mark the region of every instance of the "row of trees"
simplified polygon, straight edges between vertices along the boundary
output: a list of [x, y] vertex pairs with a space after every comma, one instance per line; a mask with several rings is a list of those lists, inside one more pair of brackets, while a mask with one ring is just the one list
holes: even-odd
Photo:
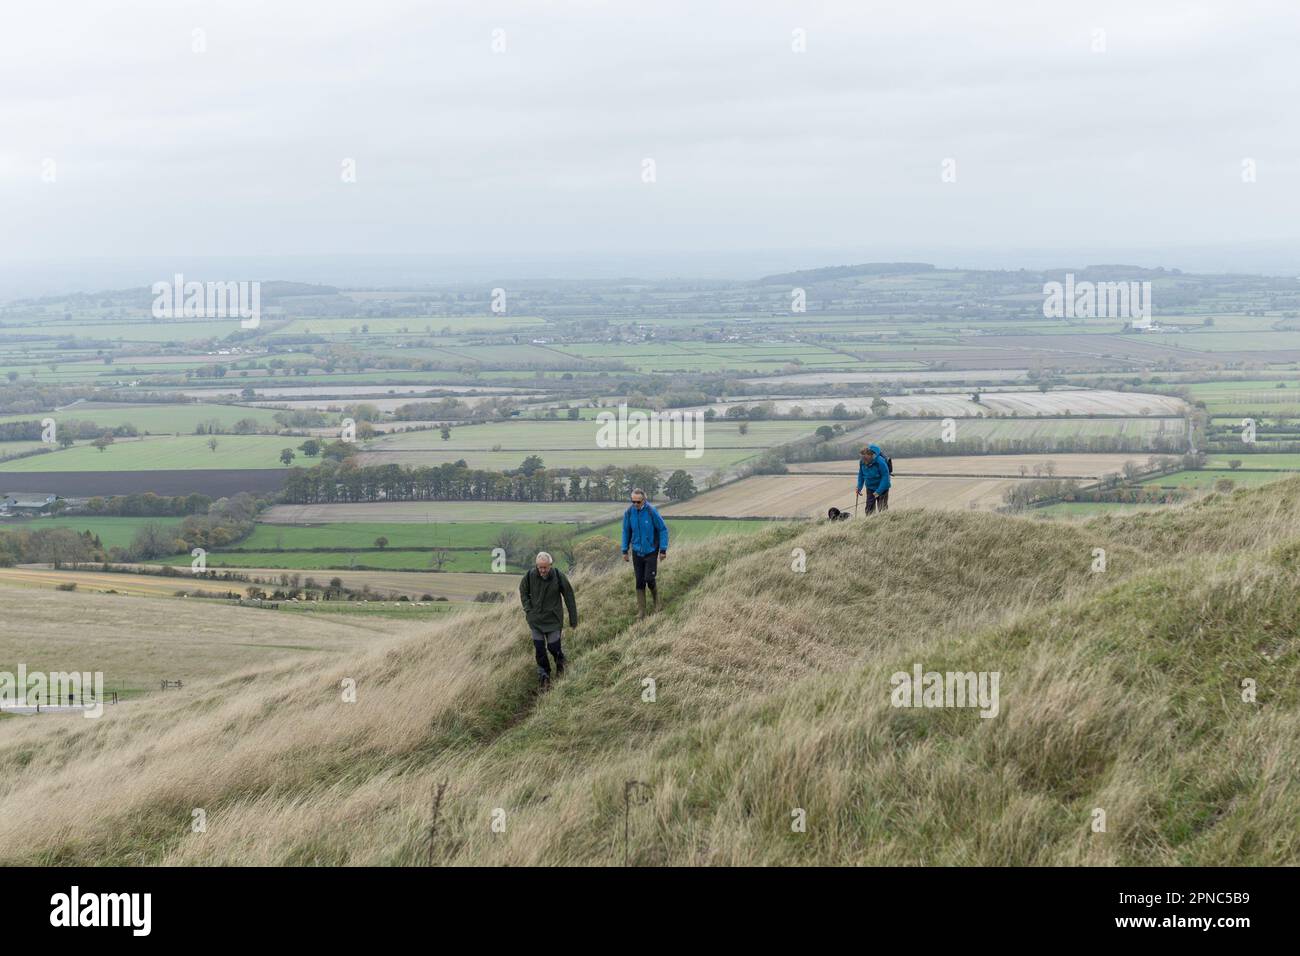
[[18, 376], [12, 370], [6, 377], [7, 386], [0, 384], [0, 415], [15, 415], [41, 414], [47, 409], [63, 407], [81, 399], [95, 398], [96, 390], [92, 387], [69, 387], [31, 383], [16, 384]]
[[493, 542], [494, 548], [500, 548], [505, 554], [510, 565], [528, 567], [537, 553], [545, 551], [567, 569], [601, 570], [611, 566], [620, 559], [619, 542], [606, 535], [594, 535], [579, 539], [570, 526], [556, 525], [531, 538], [509, 526], [504, 527]]
[[16, 564], [33, 563], [46, 563], [59, 567], [70, 564], [103, 560], [104, 556], [102, 546], [98, 539], [88, 532], [79, 533], [67, 528], [43, 528], [35, 531], [24, 530], [0, 531], [0, 567], [9, 567]]
[[[1054, 463], [1049, 462], [1033, 470], [1038, 480], [1017, 483], [1003, 493], [1003, 499], [1009, 510], [1022, 510], [1032, 505], [1054, 501], [1076, 502], [1169, 503], [1180, 500], [1191, 493], [1185, 489], [1162, 488], [1154, 484], [1135, 484], [1138, 479], [1154, 474], [1165, 474], [1184, 469], [1195, 469], [1203, 466], [1205, 459], [1203, 454], [1189, 452], [1181, 456], [1151, 456], [1143, 465], [1133, 461], [1125, 462], [1120, 473], [1106, 474], [1093, 488], [1081, 489], [1077, 479], [1056, 479]], [[1022, 465], [1021, 475], [1028, 471]]]
[[[124, 438], [137, 437], [139, 433], [136, 427], [128, 423], [109, 428], [87, 421], [67, 419], [57, 423], [56, 437], [59, 444], [66, 447], [75, 441], [94, 439], [106, 434], [116, 438]], [[42, 441], [44, 429], [40, 420], [25, 421], [0, 424], [0, 442], [9, 441]]]
[[[792, 406], [787, 412], [779, 413], [773, 401], [765, 401], [753, 405], [733, 404], [726, 407], [723, 417], [727, 419], [757, 421], [779, 418], [788, 419], [801, 419], [811, 416], [800, 406]], [[866, 414], [859, 410], [851, 410], [842, 402], [836, 404], [829, 414], [830, 418], [842, 421], [864, 418]], [[872, 413], [880, 415], [887, 411], [887, 404], [878, 397], [872, 403]], [[718, 416], [713, 407], [705, 410], [705, 420], [713, 420]], [[824, 417], [820, 414], [810, 417]]]
[[442, 500], [551, 501], [608, 501], [625, 499], [634, 488], [642, 488], [652, 499], [662, 490], [677, 500], [697, 493], [693, 478], [685, 470], [677, 470], [664, 482], [658, 470], [647, 466], [547, 470], [535, 455], [520, 470], [505, 473], [469, 468], [463, 460], [435, 466], [404, 467], [397, 464], [361, 466], [350, 460], [339, 464], [328, 460], [310, 469], [291, 468], [282, 491], [283, 501], [296, 504], [350, 502]]
[[171, 517], [206, 514], [214, 501], [209, 496], [198, 494], [182, 496], [161, 496], [151, 492], [117, 496], [93, 496], [86, 502], [85, 511], [93, 515], [112, 517]]
[[[1142, 485], [1127, 485], [1081, 492], [1070, 500], [1085, 502], [1100, 502], [1146, 504], [1171, 504], [1185, 499], [1193, 494], [1192, 488], [1165, 488], [1153, 483]], [[1225, 481], [1229, 487], [1233, 485], [1232, 479], [1221, 479], [1216, 484], [1216, 490], [1223, 490], [1219, 485]]]
[[124, 549], [115, 548], [110, 551], [111, 560], [132, 562], [147, 561], [176, 554], [185, 554], [196, 548], [211, 550], [230, 546], [252, 533], [256, 516], [264, 502], [247, 493], [241, 493], [232, 497], [219, 499], [210, 505], [206, 514], [187, 516], [179, 527], [170, 527], [157, 523], [146, 524], [136, 532], [130, 545]]
[[495, 410], [485, 406], [476, 407], [452, 397], [433, 400], [417, 401], [398, 407], [392, 415], [398, 421], [460, 420], [486, 416]]

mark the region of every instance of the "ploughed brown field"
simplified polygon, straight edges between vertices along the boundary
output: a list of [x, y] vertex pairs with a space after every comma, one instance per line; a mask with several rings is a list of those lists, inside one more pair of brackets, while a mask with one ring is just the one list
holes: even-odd
[[[926, 476], [1037, 477], [1040, 468], [1043, 477], [1048, 475], [1046, 467], [1049, 463], [1055, 468], [1055, 477], [1074, 477], [1084, 479], [1095, 479], [1107, 474], [1120, 473], [1128, 460], [1144, 467], [1149, 455], [1131, 453], [1049, 454], [919, 457], [895, 460], [895, 478], [910, 475]], [[857, 476], [858, 458], [849, 460], [827, 461], [790, 464], [789, 471], [793, 474], [833, 474]]]
[[[1056, 477], [1075, 477], [1087, 482], [1118, 471], [1130, 460], [1144, 466], [1150, 456], [1125, 454], [1061, 454], [1057, 455], [945, 456], [896, 460], [889, 507], [902, 509], [985, 510], [1002, 505], [1005, 490], [1018, 482], [1047, 476], [1046, 463], [1053, 463]], [[662, 509], [663, 516], [757, 517], [823, 518], [830, 507], [854, 510], [857, 460], [846, 461], [816, 462], [791, 465], [789, 474], [752, 477]]]
[[[852, 476], [803, 474], [756, 476], [662, 509], [665, 520], [675, 516], [823, 518], [830, 506], [852, 511], [855, 503], [855, 480]], [[890, 506], [896, 508], [934, 508], [948, 510], [988, 509], [1002, 503], [1002, 491], [1022, 478], [917, 477], [900, 479], [891, 491]]]

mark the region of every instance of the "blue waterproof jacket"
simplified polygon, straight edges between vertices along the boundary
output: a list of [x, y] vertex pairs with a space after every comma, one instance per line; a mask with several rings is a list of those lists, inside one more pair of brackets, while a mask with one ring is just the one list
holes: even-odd
[[650, 554], [656, 551], [667, 552], [669, 535], [667, 526], [655, 508], [647, 502], [638, 510], [634, 504], [628, 507], [623, 517], [622, 550], [625, 554], [630, 546], [634, 553], [642, 555]]
[[861, 491], [864, 486], [871, 492], [878, 495], [890, 490], [891, 482], [887, 461], [883, 452], [878, 445], [872, 444], [867, 447], [876, 454], [870, 465], [859, 459], [857, 490]]

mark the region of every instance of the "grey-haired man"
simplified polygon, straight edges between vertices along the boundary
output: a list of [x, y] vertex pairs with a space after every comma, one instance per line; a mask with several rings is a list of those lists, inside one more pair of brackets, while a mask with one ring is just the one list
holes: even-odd
[[539, 552], [535, 560], [535, 566], [523, 575], [519, 588], [521, 603], [531, 631], [538, 671], [539, 686], [543, 691], [550, 687], [551, 669], [548, 653], [555, 658], [556, 676], [564, 674], [566, 659], [561, 644], [564, 613], [567, 607], [570, 628], [576, 628], [578, 621], [575, 595], [571, 584], [563, 572], [553, 566], [552, 556], [546, 552]]

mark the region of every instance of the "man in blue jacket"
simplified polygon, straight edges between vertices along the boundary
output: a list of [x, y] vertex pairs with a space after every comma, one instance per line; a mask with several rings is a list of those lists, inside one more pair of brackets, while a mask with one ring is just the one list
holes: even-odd
[[858, 473], [856, 495], [861, 496], [865, 486], [867, 493], [865, 513], [870, 514], [877, 510], [887, 510], [889, 492], [891, 481], [887, 459], [878, 445], [872, 444], [860, 449], [860, 459]]
[[656, 582], [658, 560], [665, 559], [668, 547], [668, 528], [656, 509], [646, 501], [644, 491], [637, 487], [631, 494], [631, 506], [626, 510], [623, 518], [622, 547], [623, 561], [629, 561], [629, 548], [635, 572], [637, 608], [637, 616], [639, 620], [646, 616], [647, 606], [645, 590], [649, 587], [652, 597], [652, 615], [660, 608]]

